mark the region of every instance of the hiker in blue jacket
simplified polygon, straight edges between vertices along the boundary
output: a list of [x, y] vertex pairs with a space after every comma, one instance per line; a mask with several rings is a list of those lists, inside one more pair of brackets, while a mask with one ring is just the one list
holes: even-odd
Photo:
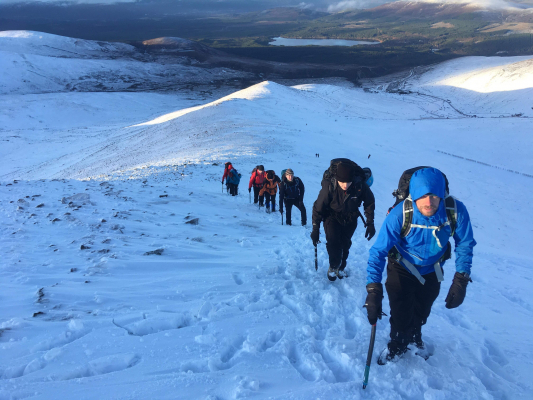
[[[429, 317], [432, 305], [438, 296], [443, 275], [442, 267], [451, 256], [451, 246], [448, 239], [453, 236], [455, 242], [456, 270], [448, 295], [445, 300], [447, 309], [455, 308], [462, 304], [466, 294], [466, 287], [469, 281], [475, 242], [469, 215], [463, 203], [451, 197], [447, 197], [445, 179], [442, 173], [434, 168], [424, 168], [417, 171], [412, 175], [409, 186], [410, 197], [394, 207], [385, 220], [374, 245], [370, 250], [367, 271], [367, 297], [365, 305], [367, 309], [369, 321], [373, 326], [382, 315], [383, 288], [381, 282], [386, 260], [388, 257], [386, 287], [391, 310], [390, 322], [391, 326], [389, 343], [378, 359], [378, 364], [382, 365], [404, 354], [408, 349], [408, 344], [414, 344], [417, 348], [417, 354], [425, 358], [429, 357], [422, 336], [421, 329]], [[410, 226], [406, 211], [412, 216]]]

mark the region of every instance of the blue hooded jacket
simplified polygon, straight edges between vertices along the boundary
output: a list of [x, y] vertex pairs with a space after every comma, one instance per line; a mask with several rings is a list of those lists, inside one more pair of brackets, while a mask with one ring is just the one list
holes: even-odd
[[[377, 240], [370, 250], [367, 271], [367, 283], [380, 283], [389, 250], [394, 246], [403, 257], [417, 267], [421, 275], [428, 274], [435, 271], [433, 266], [445, 253], [452, 229], [449, 225], [443, 226], [447, 220], [444, 198], [445, 194], [445, 180], [441, 172], [434, 168], [425, 168], [415, 172], [411, 177], [409, 190], [413, 203], [413, 214], [412, 225], [421, 225], [429, 229], [412, 226], [411, 231], [405, 238], [401, 238], [401, 230], [403, 222], [403, 202], [398, 204], [387, 216], [380, 230]], [[475, 242], [469, 216], [465, 206], [462, 202], [456, 200], [457, 208], [457, 224], [454, 235], [456, 259], [456, 271], [470, 273]], [[421, 214], [414, 201], [429, 193], [436, 195], [441, 198], [437, 212], [432, 217], [427, 217]], [[428, 227], [442, 227], [437, 230]], [[441, 261], [441, 266], [445, 265]]]

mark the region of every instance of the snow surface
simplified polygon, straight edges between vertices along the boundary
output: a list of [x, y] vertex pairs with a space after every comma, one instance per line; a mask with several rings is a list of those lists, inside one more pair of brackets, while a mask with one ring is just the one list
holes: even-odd
[[[181, 95], [90, 93], [0, 96], [0, 101], [10, 109], [2, 112], [0, 192], [0, 398], [221, 399], [255, 398], [260, 399], [509, 399], [533, 397], [531, 260], [532, 218], [524, 201], [531, 197], [533, 185], [531, 118], [494, 118], [495, 107], [487, 118], [468, 118], [455, 109], [466, 102], [442, 85], [427, 85], [432, 97], [369, 92], [326, 85], [283, 86], [265, 82], [220, 99], [207, 99], [201, 107]], [[361, 386], [370, 332], [364, 309], [367, 253], [373, 241], [366, 242], [361, 226], [355, 233], [348, 263], [349, 278], [331, 283], [325, 278], [328, 264], [325, 244], [318, 245], [318, 272], [314, 271], [314, 254], [309, 227], [301, 227], [298, 210], [293, 212], [293, 226], [281, 226], [280, 213], [268, 214], [249, 203], [246, 182], [256, 163], [277, 171], [290, 166], [306, 185], [305, 203], [309, 214], [319, 189], [322, 172], [333, 157], [349, 157], [373, 170], [377, 227], [382, 223], [401, 172], [410, 167], [429, 164], [446, 172], [452, 193], [466, 204], [475, 228], [476, 245], [472, 276], [464, 305], [454, 310], [445, 310], [444, 301], [453, 273], [453, 261], [447, 264], [443, 286], [423, 335], [434, 354], [427, 362], [410, 352], [400, 362], [379, 367], [374, 360], [388, 339], [388, 320], [378, 322], [375, 354], [366, 391]], [[243, 175], [238, 198], [229, 197], [220, 185], [224, 162], [229, 159]], [[507, 91], [516, 103], [533, 103], [530, 90]], [[430, 70], [434, 82], [445, 80], [453, 61]], [[460, 65], [461, 74], [469, 73], [466, 63]], [[508, 66], [524, 60], [507, 58]], [[475, 61], [470, 70], [479, 70], [480, 62]], [[30, 120], [35, 115], [45, 127]], [[383, 311], [390, 313], [386, 297]], [[162, 249], [161, 255], [145, 253]]]
[[120, 43], [114, 43], [76, 39], [38, 32], [24, 31], [5, 31], [0, 33], [0, 94], [35, 94], [80, 91], [93, 91], [98, 92], [162, 90], [174, 89], [179, 86], [205, 84], [220, 80], [226, 81], [234, 78], [253, 77], [253, 75], [224, 68], [202, 68], [198, 66], [185, 64], [198, 64], [198, 62], [185, 57], [157, 58], [141, 53], [132, 46]]

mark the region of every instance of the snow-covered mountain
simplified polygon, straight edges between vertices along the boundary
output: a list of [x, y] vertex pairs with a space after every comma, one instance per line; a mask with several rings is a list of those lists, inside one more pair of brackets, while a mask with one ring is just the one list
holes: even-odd
[[[531, 360], [533, 317], [529, 256], [533, 219], [524, 201], [533, 190], [531, 115], [530, 58], [465, 58], [372, 84], [365, 89], [313, 84], [289, 87], [267, 81], [227, 96], [205, 95], [201, 105], [187, 93], [54, 93], [25, 95], [1, 94], [0, 196], [0, 398], [80, 398], [235, 399], [379, 398], [383, 399], [528, 398], [533, 395]], [[309, 238], [309, 228], [299, 226], [299, 212], [293, 211], [293, 227], [281, 226], [280, 213], [268, 214], [248, 202], [247, 179], [257, 163], [278, 172], [290, 166], [306, 185], [305, 203], [309, 214], [324, 171], [334, 157], [348, 157], [373, 170], [377, 228], [383, 221], [402, 170], [418, 165], [432, 165], [447, 173], [452, 194], [466, 203], [478, 241], [466, 302], [455, 310], [445, 310], [444, 301], [453, 273], [453, 261], [445, 266], [445, 281], [423, 335], [434, 354], [427, 362], [409, 352], [400, 362], [381, 367], [373, 363], [366, 392], [361, 386], [370, 332], [364, 309], [367, 253], [373, 241], [367, 242], [358, 228], [348, 260], [349, 278], [331, 283], [326, 279], [327, 255], [324, 243], [318, 246], [318, 272], [314, 268], [314, 249]], [[238, 198], [229, 197], [219, 183], [227, 159], [243, 174]], [[378, 322], [376, 353], [384, 347], [388, 338], [388, 320]], [[39, 88], [40, 77], [32, 73], [26, 85]], [[404, 94], [386, 92], [388, 85], [403, 89]], [[66, 68], [70, 59], [57, 59], [57, 68]], [[34, 66], [21, 64], [19, 78]]]
[[[225, 68], [201, 68], [200, 63], [185, 54], [163, 58], [144, 53], [132, 46], [126, 44], [83, 40], [36, 32], [22, 31], [0, 31], [0, 94], [32, 94], [66, 92], [111, 92], [124, 91], [173, 90], [190, 85], [205, 85], [220, 81], [225, 82], [235, 79], [250, 79], [254, 75]], [[171, 38], [174, 43], [177, 38]]]

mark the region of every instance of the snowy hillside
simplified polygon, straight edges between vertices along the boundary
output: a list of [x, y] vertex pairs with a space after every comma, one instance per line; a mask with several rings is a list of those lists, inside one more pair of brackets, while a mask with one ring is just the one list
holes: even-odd
[[[432, 96], [404, 95], [323, 85], [283, 86], [268, 81], [224, 97], [207, 99], [200, 105], [183, 94], [80, 93], [39, 95], [0, 95], [0, 104], [11, 105], [8, 115], [1, 112], [0, 227], [0, 398], [156, 399], [362, 399], [508, 399], [532, 397], [533, 303], [529, 254], [533, 220], [523, 201], [533, 189], [531, 118], [496, 118], [496, 104], [484, 119], [484, 93], [474, 92], [469, 84], [496, 66], [494, 59], [463, 59], [437, 66], [415, 82]], [[373, 241], [366, 242], [361, 226], [355, 233], [348, 263], [349, 278], [331, 283], [326, 278], [328, 262], [324, 243], [318, 245], [318, 272], [314, 268], [314, 250], [309, 237], [310, 227], [301, 227], [298, 210], [293, 211], [293, 226], [282, 226], [280, 213], [268, 214], [248, 202], [247, 181], [252, 168], [259, 163], [278, 172], [290, 166], [306, 185], [305, 202], [309, 215], [325, 168], [334, 157], [347, 157], [373, 169], [377, 227], [381, 226], [402, 170], [427, 163], [446, 172], [452, 193], [468, 207], [478, 244], [465, 304], [451, 311], [443, 306], [453, 272], [453, 262], [445, 265], [445, 281], [423, 335], [434, 354], [427, 362], [409, 352], [400, 362], [384, 366], [372, 365], [369, 385], [364, 392], [361, 386], [370, 332], [364, 308], [367, 256]], [[224, 162], [229, 159], [243, 175], [239, 197], [231, 198], [220, 185]], [[514, 78], [508, 104], [533, 103], [526, 67]], [[389, 324], [386, 318], [378, 323], [376, 353], [387, 344]], [[481, 116], [473, 119], [456, 110], [468, 104], [462, 92], [446, 89], [459, 85], [471, 92], [470, 112]], [[509, 69], [526, 59], [497, 58], [498, 67]]]
[[247, 77], [253, 75], [224, 68], [205, 69], [191, 64], [191, 60], [186, 57], [175, 57], [161, 61], [137, 51], [133, 46], [117, 43], [100, 42], [68, 38], [44, 33], [24, 31], [0, 31], [0, 94], [34, 94], [78, 91], [82, 92], [168, 90], [190, 85], [209, 84], [215, 81]]
[[452, 107], [455, 114], [471, 117], [511, 117], [522, 116], [533, 117], [533, 56], [523, 56], [521, 57], [466, 57], [450, 61], [431, 67], [421, 67], [411, 70], [408, 75], [398, 74], [394, 77], [384, 77], [366, 81], [363, 85], [374, 91], [390, 91], [411, 92], [422, 96], [428, 102], [444, 102], [447, 107]]

